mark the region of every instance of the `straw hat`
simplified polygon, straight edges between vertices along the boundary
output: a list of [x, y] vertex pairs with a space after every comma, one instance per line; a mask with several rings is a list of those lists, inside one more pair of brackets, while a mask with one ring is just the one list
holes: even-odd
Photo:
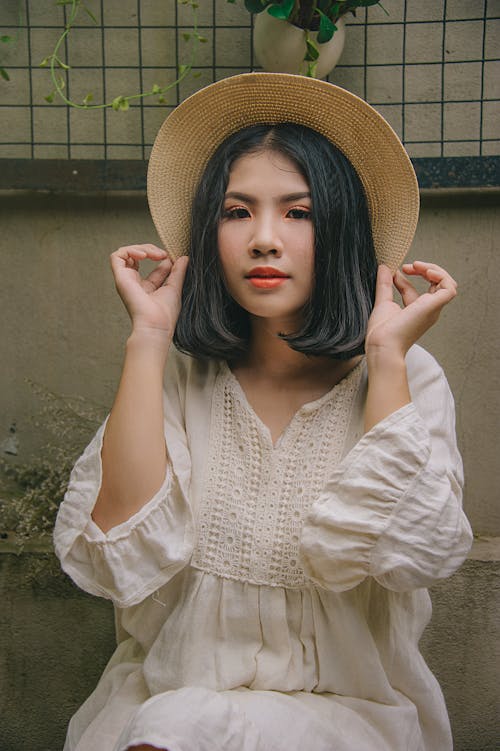
[[167, 118], [158, 132], [150, 157], [147, 183], [149, 204], [153, 220], [161, 240], [173, 258], [187, 253], [189, 247], [190, 213], [193, 196], [207, 162], [221, 142], [231, 134], [252, 124], [288, 121], [305, 125], [323, 134], [343, 152], [354, 166], [363, 184], [367, 197], [377, 258], [394, 270], [400, 265], [412, 242], [419, 213], [419, 196], [417, 180], [410, 160], [397, 135], [381, 115], [363, 100], [351, 93], [328, 82], [297, 75], [274, 73], [247, 73], [223, 79], [200, 90], [181, 103]]

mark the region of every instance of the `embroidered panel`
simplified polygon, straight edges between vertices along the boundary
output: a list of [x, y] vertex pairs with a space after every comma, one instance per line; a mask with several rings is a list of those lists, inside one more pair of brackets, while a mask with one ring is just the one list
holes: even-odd
[[201, 501], [198, 523], [198, 538], [191, 563], [195, 567], [217, 575], [264, 585], [292, 587], [304, 586], [306, 579], [299, 560], [299, 544], [304, 517], [326, 481], [330, 472], [340, 461], [355, 395], [359, 385], [361, 370], [359, 365], [329, 393], [299, 410], [276, 444], [272, 445], [269, 431], [250, 407], [236, 379], [227, 367], [223, 368], [216, 381], [213, 398], [211, 431], [204, 494]]

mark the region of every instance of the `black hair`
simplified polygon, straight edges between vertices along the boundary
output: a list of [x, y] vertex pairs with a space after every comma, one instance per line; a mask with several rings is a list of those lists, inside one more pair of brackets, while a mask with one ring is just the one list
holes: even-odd
[[366, 327], [374, 300], [377, 265], [366, 198], [362, 184], [355, 170], [343, 153], [321, 134], [305, 126], [291, 123], [282, 123], [275, 125], [256, 125], [245, 128], [228, 137], [218, 148], [209, 161], [198, 185], [192, 208], [190, 259], [182, 295], [182, 306], [174, 337], [178, 349], [197, 358], [236, 360], [247, 350], [250, 336], [250, 321], [248, 313], [236, 303], [227, 290], [217, 249], [217, 236], [231, 165], [242, 155], [263, 150], [278, 151], [293, 161], [310, 186], [315, 244], [315, 272], [311, 299], [305, 306], [302, 326], [299, 331], [280, 335], [294, 350], [308, 355], [325, 356], [337, 359], [348, 359], [363, 352]]

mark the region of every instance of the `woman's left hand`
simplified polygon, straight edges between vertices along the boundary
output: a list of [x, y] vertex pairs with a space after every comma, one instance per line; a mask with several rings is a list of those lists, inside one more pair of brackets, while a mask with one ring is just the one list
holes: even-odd
[[[379, 351], [390, 352], [403, 357], [410, 347], [437, 321], [443, 307], [457, 295], [457, 282], [443, 269], [435, 264], [419, 261], [402, 265], [403, 272], [409, 276], [418, 276], [428, 281], [429, 285], [428, 291], [420, 295], [411, 283], [399, 270], [393, 275], [388, 266], [382, 265], [378, 269], [375, 303], [368, 324], [365, 345], [367, 355]], [[393, 284], [402, 296], [403, 308], [393, 300]]]

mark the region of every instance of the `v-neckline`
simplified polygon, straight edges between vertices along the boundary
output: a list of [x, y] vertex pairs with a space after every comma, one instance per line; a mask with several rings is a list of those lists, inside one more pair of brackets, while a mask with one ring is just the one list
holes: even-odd
[[221, 361], [221, 372], [226, 376], [226, 380], [232, 385], [233, 390], [236, 394], [244, 407], [258, 425], [273, 451], [279, 450], [301, 415], [305, 413], [310, 413], [317, 410], [330, 401], [337, 392], [351, 381], [355, 374], [361, 374], [365, 361], [363, 356], [359, 362], [340, 379], [334, 386], [321, 396], [300, 406], [293, 415], [274, 443], [273, 441], [271, 431], [269, 427], [263, 421], [252, 406], [249, 401], [242, 385], [225, 360]]

